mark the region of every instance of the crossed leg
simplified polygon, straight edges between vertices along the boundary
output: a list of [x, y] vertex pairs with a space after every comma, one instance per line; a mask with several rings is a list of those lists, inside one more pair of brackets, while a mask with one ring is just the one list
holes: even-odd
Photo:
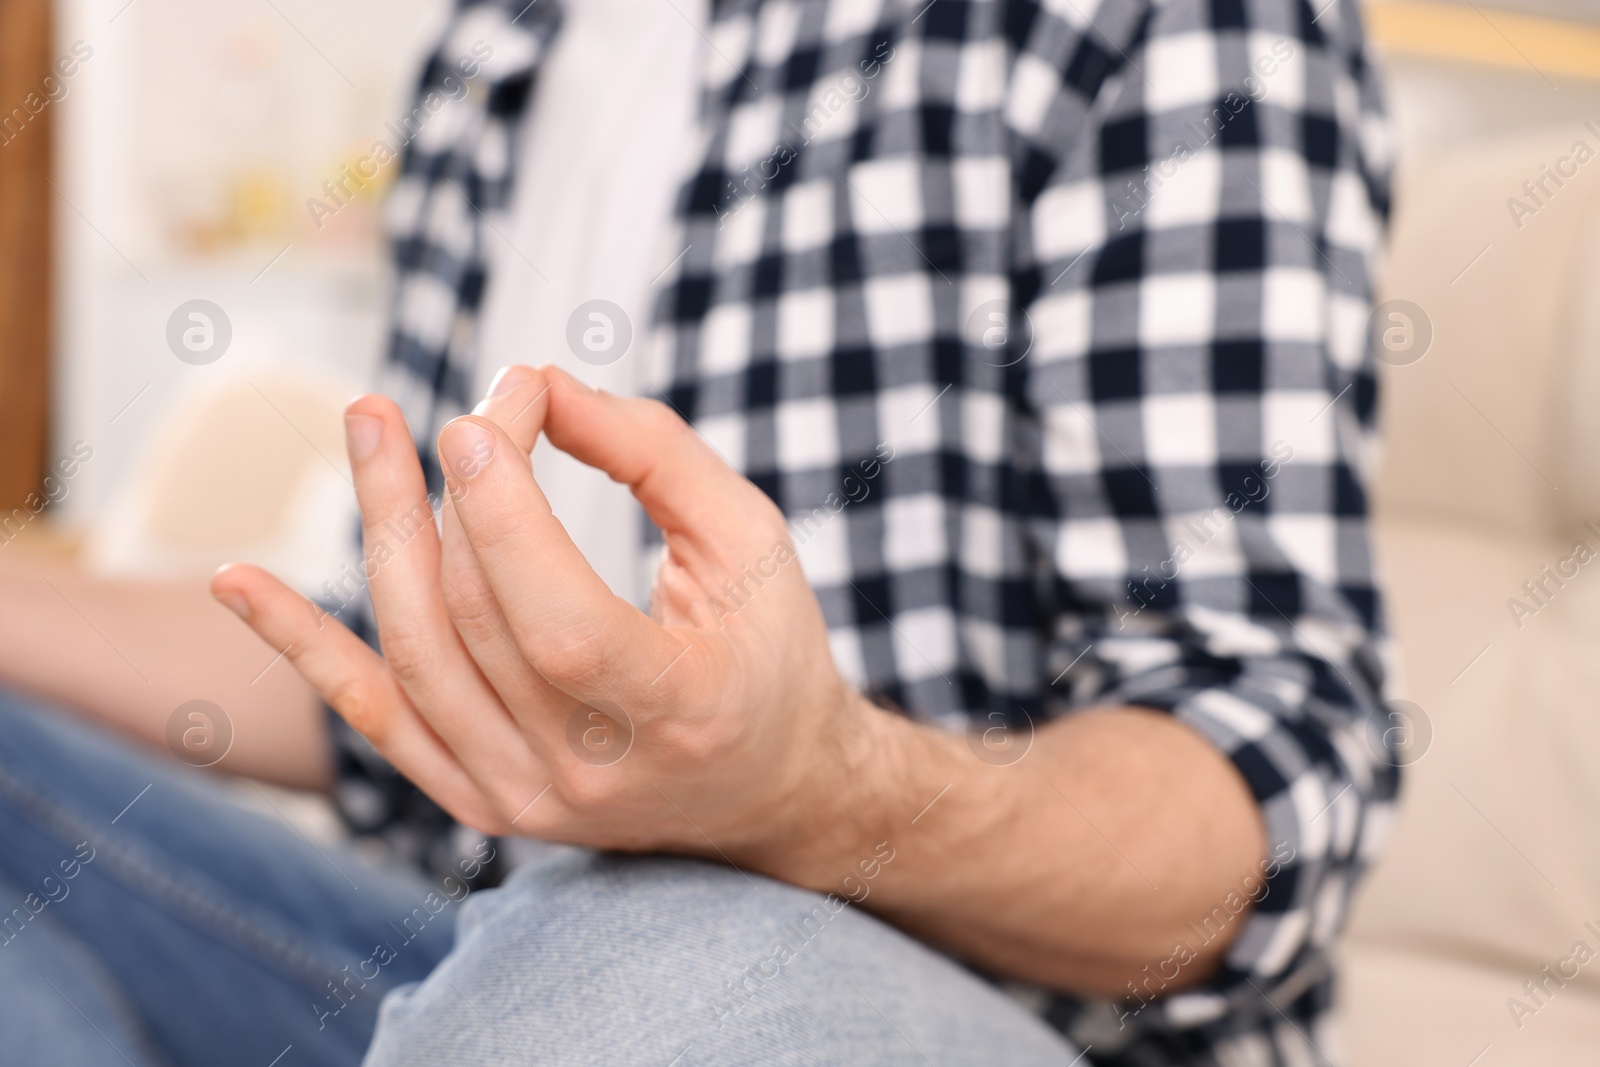
[[961, 1064], [1067, 1067], [1077, 1051], [1013, 999], [963, 968], [852, 905], [713, 863], [682, 859], [578, 853], [518, 872], [504, 887], [469, 898], [461, 912], [456, 948], [425, 981], [390, 993], [381, 1006], [378, 1030], [365, 1067], [447, 1062], [462, 1065], [605, 1064], [620, 1067], [714, 1067], [867, 1063], [886, 1067]]

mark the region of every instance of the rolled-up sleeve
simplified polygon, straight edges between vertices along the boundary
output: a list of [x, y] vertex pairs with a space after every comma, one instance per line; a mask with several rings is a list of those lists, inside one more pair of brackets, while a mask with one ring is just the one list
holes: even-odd
[[1263, 885], [1219, 972], [1208, 985], [1163, 1000], [1140, 1021], [1187, 1027], [1298, 996], [1325, 977], [1327, 945], [1342, 924], [1353, 882], [1379, 843], [1398, 783], [1393, 758], [1371, 726], [1382, 697], [1382, 624], [1367, 536], [1368, 482], [1376, 397], [1367, 333], [1372, 273], [1386, 215], [1386, 158], [1378, 96], [1352, 5], [1340, 0], [1318, 12], [1292, 0], [1173, 0], [1141, 9], [1101, 7], [1093, 34], [1051, 33], [1046, 3], [1013, 79], [1009, 112], [1023, 146], [1017, 247], [1026, 251], [1013, 285], [1030, 330], [1025, 393], [1037, 421], [1034, 550], [1052, 563], [1052, 656], [1058, 709], [1117, 703], [1161, 708], [1197, 730], [1233, 763], [1259, 804], [1269, 842]]

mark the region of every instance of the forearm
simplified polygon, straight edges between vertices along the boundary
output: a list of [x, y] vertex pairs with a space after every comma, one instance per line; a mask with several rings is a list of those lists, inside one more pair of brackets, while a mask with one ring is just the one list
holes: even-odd
[[[1266, 846], [1258, 811], [1236, 770], [1207, 742], [1169, 716], [1141, 709], [1119, 708], [1084, 713], [1040, 727], [1028, 753], [1010, 766], [992, 766], [974, 757], [965, 741], [872, 709], [850, 773], [829, 811], [814, 810], [769, 851], [759, 849], [748, 858], [768, 874], [852, 899], [908, 932], [998, 974], [1081, 994], [1126, 995], [1183, 943], [1194, 951], [1173, 976], [1168, 963], [1166, 993], [1206, 977], [1242, 924], [1241, 913], [1207, 944], [1187, 925], [1212, 913], [1252, 875], [1259, 879]], [[890, 863], [872, 863], [880, 841], [893, 851]]]
[[233, 727], [233, 742], [217, 769], [301, 788], [324, 788], [330, 776], [326, 728], [312, 691], [278, 654], [210, 596], [204, 582], [138, 582], [98, 578], [61, 564], [14, 550], [0, 553], [0, 683], [56, 702], [166, 752], [168, 721], [181, 703], [201, 698], [222, 707]]

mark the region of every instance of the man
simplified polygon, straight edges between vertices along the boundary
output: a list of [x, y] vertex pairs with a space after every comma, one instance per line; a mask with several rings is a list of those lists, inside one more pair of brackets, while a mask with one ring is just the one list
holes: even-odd
[[[541, 270], [503, 227], [557, 234], [563, 211], [620, 212], [624, 201], [541, 204], [529, 160], [580, 169], [538, 110], [580, 52], [581, 3], [462, 5], [422, 87], [454, 97], [411, 144], [394, 198], [399, 302], [387, 399], [360, 397], [346, 414], [380, 657], [363, 643], [364, 603], [311, 604], [255, 567], [225, 568], [212, 591], [285, 657], [356, 733], [337, 732], [347, 816], [433, 862], [433, 886], [316, 849], [48, 716], [12, 709], [0, 741], [0, 868], [20, 892], [73, 858], [73, 890], [9, 940], [51, 983], [21, 982], [4, 1032], [59, 1038], [78, 1011], [130, 1062], [270, 1061], [401, 1063], [1287, 1063], [1335, 1057], [1327, 952], [1397, 785], [1366, 727], [1379, 698], [1378, 617], [1365, 539], [1365, 443], [1375, 405], [1364, 318], [1386, 194], [1377, 100], [1353, 6], [1289, 2], [843, 4], [840, 0], [732, 0], [692, 29], [690, 158], [657, 291], [645, 399], [596, 392], [562, 369], [510, 366], [465, 419], [484, 365], [475, 323], [516, 303], [486, 282], [498, 243]], [[58, 591], [106, 612], [160, 607], [238, 697], [239, 772], [322, 785], [311, 700], [270, 670], [277, 706], [232, 680], [261, 665], [176, 591], [105, 592], [85, 582]], [[524, 458], [538, 439], [629, 488], [662, 543], [649, 615], [617, 597], [570, 538]], [[165, 716], [55, 660], [45, 640], [7, 632], [6, 675], [150, 736]], [[521, 867], [501, 889], [466, 895], [524, 836], [581, 847]], [[574, 351], [610, 355], [623, 310], [577, 308]], [[477, 40], [494, 53], [469, 94], [447, 91]], [[389, 763], [478, 835], [453, 827], [385, 771]], [[625, 73], [649, 50], [599, 56]]]

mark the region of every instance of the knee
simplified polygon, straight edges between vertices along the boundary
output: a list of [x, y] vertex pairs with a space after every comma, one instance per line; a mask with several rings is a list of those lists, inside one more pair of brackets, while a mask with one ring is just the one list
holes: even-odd
[[870, 1062], [891, 1067], [926, 1067], [921, 1049], [939, 1049], [942, 1061], [1039, 1067], [1072, 1061], [1076, 1053], [1020, 1005], [954, 962], [836, 897], [824, 896], [710, 863], [668, 858], [580, 855], [519, 872], [505, 887], [469, 898], [461, 912], [456, 949], [426, 981], [385, 998], [367, 1067], [439, 1061], [469, 1067], [489, 1063], [605, 1063], [619, 1067], [651, 1067], [692, 1062], [707, 1067], [773, 1062], [808, 1063]]
[[780, 979], [814, 942], [846, 940], [842, 925], [877, 924], [832, 898], [710, 863], [684, 859], [580, 854], [519, 872], [502, 888], [474, 895], [462, 906], [455, 950], [428, 980], [390, 995], [384, 1002], [369, 1066], [432, 1061], [422, 1050], [468, 1064], [475, 1050], [488, 1062], [574, 1062], [620, 1041], [635, 1053], [608, 1061], [671, 1063], [687, 1044], [714, 1034], [752, 1003], [765, 1002], [740, 1025], [794, 998], [806, 980]]

